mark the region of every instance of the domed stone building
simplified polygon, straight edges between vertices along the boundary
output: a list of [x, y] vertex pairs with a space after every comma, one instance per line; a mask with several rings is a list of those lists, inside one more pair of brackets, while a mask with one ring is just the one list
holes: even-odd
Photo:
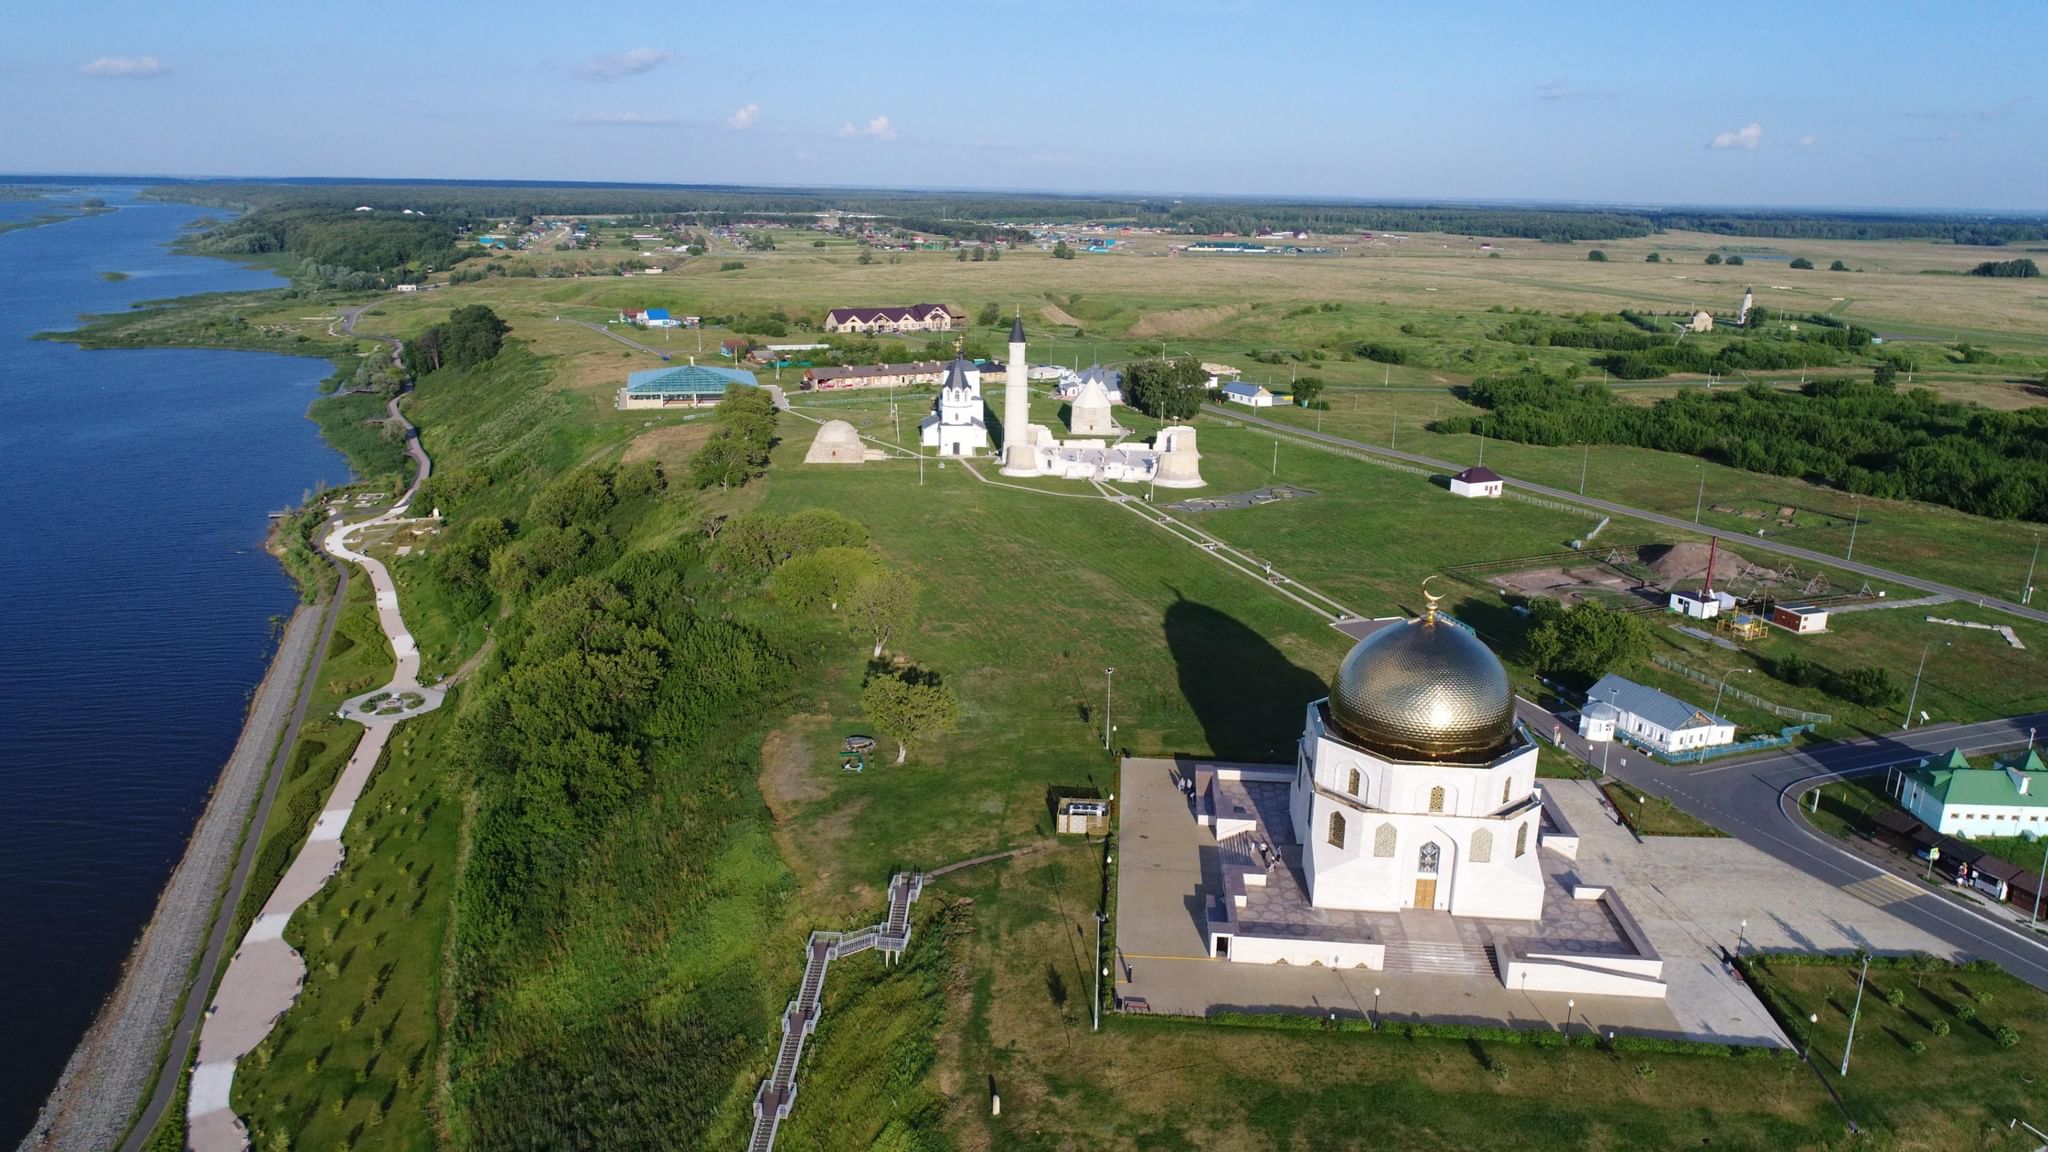
[[1288, 805], [1307, 897], [1316, 908], [1377, 912], [1436, 910], [1462, 916], [1536, 921], [1543, 915], [1544, 877], [1537, 858], [1543, 806], [1535, 782], [1538, 748], [1515, 723], [1510, 682], [1498, 658], [1466, 628], [1437, 614], [1433, 600], [1424, 617], [1384, 626], [1357, 643], [1341, 664], [1330, 697], [1309, 704]]

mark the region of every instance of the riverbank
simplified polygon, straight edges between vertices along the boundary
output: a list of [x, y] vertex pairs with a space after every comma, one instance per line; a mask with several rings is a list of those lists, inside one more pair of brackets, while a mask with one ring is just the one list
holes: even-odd
[[303, 695], [311, 690], [307, 671], [338, 597], [299, 609], [287, 624], [269, 668], [253, 695], [244, 728], [149, 922], [126, 961], [119, 984], [72, 1055], [29, 1135], [20, 1143], [21, 1152], [93, 1152], [113, 1147], [127, 1130], [162, 1061], [167, 1037], [184, 1006], [210, 926], [233, 910], [235, 893], [227, 890], [230, 873], [242, 847], [261, 832], [262, 812], [251, 813], [259, 794], [284, 763], [291, 745], [285, 738]]

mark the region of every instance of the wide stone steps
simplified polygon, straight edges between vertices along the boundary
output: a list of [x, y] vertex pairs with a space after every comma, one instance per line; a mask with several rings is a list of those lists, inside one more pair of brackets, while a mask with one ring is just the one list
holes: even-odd
[[1493, 962], [1486, 946], [1477, 944], [1406, 941], [1386, 945], [1384, 967], [1387, 972], [1427, 975], [1481, 976], [1493, 974]]

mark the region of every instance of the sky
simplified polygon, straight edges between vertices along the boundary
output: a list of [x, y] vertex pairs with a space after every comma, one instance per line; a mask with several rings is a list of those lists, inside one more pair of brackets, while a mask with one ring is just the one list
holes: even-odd
[[296, 4], [98, 0], [66, 6], [7, 0], [0, 62], [0, 172], [572, 180], [1595, 203], [2048, 210], [2048, 83], [2036, 57], [2048, 37], [2048, 4], [1796, 3], [1699, 5], [1115, 0], [863, 6], [792, 3], [566, 6], [525, 1]]

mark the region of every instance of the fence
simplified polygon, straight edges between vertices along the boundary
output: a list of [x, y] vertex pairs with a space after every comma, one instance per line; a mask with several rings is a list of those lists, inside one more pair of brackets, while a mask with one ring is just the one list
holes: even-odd
[[1726, 685], [1723, 679], [1695, 669], [1661, 655], [1652, 655], [1650, 659], [1653, 664], [1704, 685], [1714, 686], [1725, 695], [1771, 713], [1781, 718], [1796, 720], [1808, 725], [1832, 723], [1833, 718], [1830, 714], [1813, 712], [1780, 705], [1748, 692]]

